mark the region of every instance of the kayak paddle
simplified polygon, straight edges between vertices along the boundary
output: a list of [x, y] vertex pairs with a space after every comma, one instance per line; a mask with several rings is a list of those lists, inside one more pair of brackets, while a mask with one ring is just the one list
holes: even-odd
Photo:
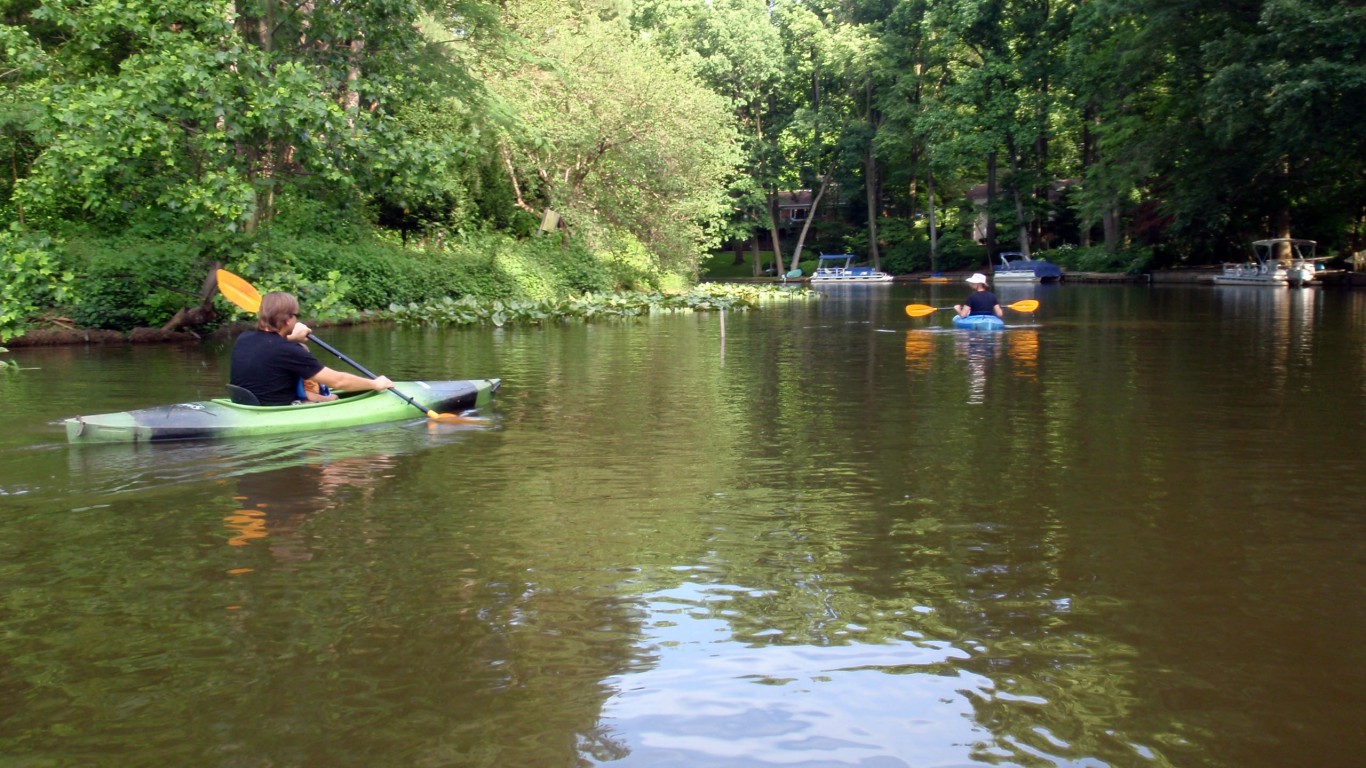
[[[923, 317], [942, 309], [952, 309], [952, 306], [941, 307], [919, 304], [910, 304], [905, 307], [906, 314], [912, 317]], [[1039, 306], [1039, 301], [1032, 299], [1026, 299], [1004, 306], [1004, 308], [1022, 312], [1034, 312]]]
[[[261, 300], [260, 292], [248, 281], [224, 269], [218, 269], [217, 274], [218, 288], [224, 297], [243, 310], [254, 313], [259, 311]], [[439, 413], [425, 408], [413, 399], [394, 388], [386, 390], [399, 397], [426, 415], [429, 419], [447, 422], [481, 424], [490, 423], [485, 419], [466, 417], [449, 413]], [[308, 339], [350, 365], [369, 379], [376, 379], [376, 375], [335, 348], [320, 339], [316, 335], [310, 334]]]

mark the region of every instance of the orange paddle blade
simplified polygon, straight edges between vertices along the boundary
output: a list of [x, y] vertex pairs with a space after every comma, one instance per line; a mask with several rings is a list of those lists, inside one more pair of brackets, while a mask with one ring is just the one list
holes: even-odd
[[429, 409], [426, 415], [431, 420], [443, 423], [461, 424], [482, 425], [486, 426], [493, 423], [490, 419], [475, 417], [469, 417], [451, 413], [438, 413]]
[[245, 311], [254, 313], [259, 311], [261, 300], [261, 296], [255, 287], [242, 278], [224, 269], [219, 269], [216, 274], [219, 291], [232, 303]]
[[1033, 312], [1039, 307], [1040, 302], [1033, 299], [1022, 300], [1006, 306], [1005, 308], [1022, 312]]
[[905, 307], [906, 314], [911, 317], [922, 317], [931, 314], [941, 308], [920, 304], [910, 304]]

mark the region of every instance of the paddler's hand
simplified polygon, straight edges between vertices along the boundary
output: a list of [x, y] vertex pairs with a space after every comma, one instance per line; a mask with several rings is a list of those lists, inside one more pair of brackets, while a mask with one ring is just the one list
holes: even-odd
[[394, 386], [393, 382], [386, 376], [381, 375], [372, 380], [371, 380], [376, 390], [389, 389]]
[[306, 342], [308, 337], [311, 333], [311, 329], [302, 322], [296, 322], [294, 327], [286, 337], [288, 341], [297, 342]]

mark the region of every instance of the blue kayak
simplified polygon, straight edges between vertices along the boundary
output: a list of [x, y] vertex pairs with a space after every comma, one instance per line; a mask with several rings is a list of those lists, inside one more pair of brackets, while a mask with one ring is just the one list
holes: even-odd
[[960, 329], [997, 331], [1004, 330], [1005, 325], [1002, 319], [992, 315], [970, 315], [966, 317], [962, 317], [955, 315], [952, 320], [953, 326]]

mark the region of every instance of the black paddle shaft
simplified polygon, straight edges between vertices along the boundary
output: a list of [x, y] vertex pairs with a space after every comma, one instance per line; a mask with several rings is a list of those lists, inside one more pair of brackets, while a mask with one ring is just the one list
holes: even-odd
[[[376, 375], [334, 347], [310, 333], [309, 339], [321, 347], [345, 362], [370, 379], [377, 379]], [[424, 414], [428, 414], [429, 410], [408, 396], [391, 387], [387, 390], [416, 408]]]

